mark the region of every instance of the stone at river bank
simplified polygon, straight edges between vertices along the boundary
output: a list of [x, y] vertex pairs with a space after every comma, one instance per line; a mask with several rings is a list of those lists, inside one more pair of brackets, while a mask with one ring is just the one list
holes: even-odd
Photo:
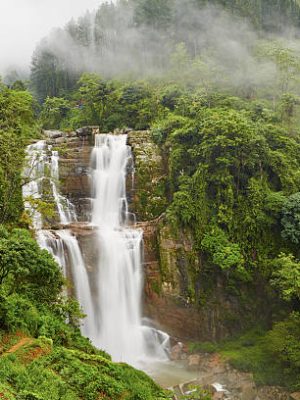
[[[186, 368], [197, 373], [197, 377], [195, 380], [177, 385], [173, 388], [177, 396], [176, 398], [180, 399], [180, 395], [187, 393], [194, 387], [199, 386], [211, 393], [213, 400], [223, 399], [224, 400], [298, 400], [297, 393], [291, 395], [282, 388], [267, 386], [259, 387], [255, 384], [253, 374], [241, 372], [232, 367], [218, 354], [197, 353], [199, 354], [190, 354], [185, 361]], [[172, 348], [172, 352], [178, 354], [178, 360], [183, 359], [182, 352], [178, 352], [180, 347], [181, 351], [184, 347], [181, 343], [181, 346], [176, 345]]]

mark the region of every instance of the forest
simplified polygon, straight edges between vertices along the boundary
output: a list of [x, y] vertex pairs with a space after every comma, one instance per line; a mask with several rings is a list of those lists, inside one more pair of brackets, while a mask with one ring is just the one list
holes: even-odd
[[[143, 374], [128, 366], [114, 365], [106, 353], [93, 347], [80, 333], [79, 322], [83, 315], [77, 302], [63, 295], [62, 288], [67, 284], [57, 264], [47, 252], [39, 248], [29, 227], [30, 219], [22, 201], [22, 186], [27, 182], [23, 175], [26, 145], [41, 137], [42, 128], [69, 132], [88, 125], [99, 126], [102, 133], [118, 129], [149, 130], [154, 143], [158, 145], [165, 162], [165, 176], [153, 190], [157, 203], [142, 199], [139, 212], [143, 220], [154, 220], [162, 215], [175, 233], [192, 234], [194, 251], [200, 261], [192, 267], [190, 283], [183, 296], [198, 308], [205, 304], [221, 278], [225, 292], [236, 297], [254, 316], [243, 328], [221, 343], [193, 343], [194, 347], [207, 350], [211, 348], [226, 355], [236, 368], [253, 373], [258, 384], [283, 386], [292, 391], [300, 391], [300, 49], [300, 3], [295, 0], [264, 1], [260, 0], [121, 0], [116, 3], [103, 3], [98, 9], [68, 23], [64, 29], [56, 29], [38, 45], [32, 58], [31, 75], [27, 81], [1, 81], [0, 88], [0, 327], [1, 355], [14, 344], [15, 334], [21, 332], [30, 338], [25, 354], [0, 357], [0, 389], [8, 399], [158, 399], [171, 398]], [[259, 296], [266, 307], [261, 316], [253, 313]], [[26, 359], [35, 350], [44, 356], [29, 364]], [[92, 378], [101, 373], [100, 385]]]

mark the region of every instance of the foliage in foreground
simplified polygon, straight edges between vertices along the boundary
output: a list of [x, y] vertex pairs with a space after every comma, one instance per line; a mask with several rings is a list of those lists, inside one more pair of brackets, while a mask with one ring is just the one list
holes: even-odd
[[28, 231], [19, 229], [7, 230], [2, 226], [0, 230], [0, 376], [0, 391], [7, 399], [42, 400], [110, 399], [155, 400], [167, 398], [163, 391], [145, 374], [123, 364], [114, 364], [106, 353], [93, 347], [88, 339], [82, 337], [79, 330], [79, 320], [82, 316], [77, 302], [62, 295], [62, 287], [64, 280], [59, 267], [50, 254], [39, 247]]
[[5, 395], [10, 394], [12, 399], [57, 400], [61, 399], [70, 400], [85, 399], [90, 400], [106, 399], [151, 400], [161, 400], [169, 397], [145, 374], [125, 364], [116, 364], [99, 354], [89, 354], [74, 348], [70, 349], [59, 346], [53, 346], [52, 341], [42, 336], [38, 339], [32, 340], [12, 353], [4, 353], [0, 359], [0, 382], [5, 382], [6, 389], [2, 389]]

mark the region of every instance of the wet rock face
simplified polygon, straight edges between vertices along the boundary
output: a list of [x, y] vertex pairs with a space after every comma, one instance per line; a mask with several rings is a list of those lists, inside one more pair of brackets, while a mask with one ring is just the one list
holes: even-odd
[[161, 182], [167, 183], [168, 173], [164, 158], [159, 148], [153, 141], [149, 132], [130, 132], [127, 137], [133, 153], [135, 172], [134, 180], [128, 186], [128, 192], [132, 201], [130, 205], [132, 211], [136, 213], [139, 222], [144, 231], [145, 268], [145, 312], [147, 316], [159, 322], [160, 327], [181, 340], [190, 340], [207, 341], [223, 339], [250, 327], [253, 321], [270, 314], [270, 309], [266, 309], [264, 298], [264, 293], [252, 293], [245, 285], [242, 289], [245, 293], [249, 290], [250, 303], [245, 301], [237, 294], [230, 292], [225, 277], [212, 267], [208, 275], [205, 258], [195, 248], [191, 231], [171, 227], [164, 215], [168, 204], [166, 194], [167, 190], [161, 192]]
[[139, 223], [138, 226], [142, 228], [144, 233], [144, 260], [145, 282], [145, 298], [144, 313], [158, 323], [161, 328], [180, 340], [199, 340], [208, 341], [221, 339], [231, 334], [232, 322], [229, 327], [227, 317], [233, 313], [238, 316], [240, 312], [238, 303], [226, 297], [221, 284], [215, 289], [213, 298], [209, 299], [203, 306], [197, 306], [193, 303], [192, 298], [194, 287], [190, 271], [198, 268], [199, 259], [193, 249], [191, 235], [181, 233], [175, 238], [162, 217], [152, 221]]
[[80, 224], [73, 224], [72, 230], [78, 241], [81, 250], [84, 263], [89, 273], [90, 279], [91, 290], [92, 294], [97, 294], [97, 289], [96, 284], [99, 278], [97, 272], [97, 267], [100, 253], [99, 244], [97, 237], [97, 230], [92, 227], [88, 225]]
[[94, 141], [94, 134], [99, 133], [99, 129], [95, 127], [85, 127], [75, 132], [43, 131], [47, 139], [47, 143], [52, 146], [52, 150], [58, 151], [59, 155], [59, 170], [60, 192], [66, 197], [75, 205], [79, 221], [86, 221], [90, 220], [91, 206], [90, 179], [89, 175], [90, 171], [90, 159]]
[[188, 232], [178, 231], [173, 233], [163, 216], [167, 206], [166, 191], [161, 189], [167, 180], [167, 172], [159, 147], [152, 142], [151, 134], [147, 131], [128, 133], [128, 143], [132, 148], [135, 170], [134, 181], [130, 180], [128, 191], [131, 202], [131, 210], [136, 213], [138, 221], [144, 221], [138, 223], [144, 232], [145, 312], [147, 316], [158, 322], [162, 328], [177, 338], [195, 340], [214, 340], [223, 338], [229, 334], [224, 318], [224, 307], [229, 309], [228, 315], [233, 312], [231, 304], [222, 295], [216, 294], [213, 299], [204, 306], [200, 307], [195, 305], [197, 286], [195, 282], [195, 273], [200, 269], [198, 253], [194, 250], [192, 235]]

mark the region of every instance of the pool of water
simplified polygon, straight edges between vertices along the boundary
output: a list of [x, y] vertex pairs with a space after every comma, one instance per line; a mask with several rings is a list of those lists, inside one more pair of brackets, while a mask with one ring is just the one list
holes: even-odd
[[198, 371], [189, 371], [186, 366], [186, 362], [182, 361], [166, 361], [164, 362], [158, 362], [148, 365], [143, 369], [157, 383], [164, 388], [169, 388], [176, 385], [187, 382], [192, 381], [198, 377]]

